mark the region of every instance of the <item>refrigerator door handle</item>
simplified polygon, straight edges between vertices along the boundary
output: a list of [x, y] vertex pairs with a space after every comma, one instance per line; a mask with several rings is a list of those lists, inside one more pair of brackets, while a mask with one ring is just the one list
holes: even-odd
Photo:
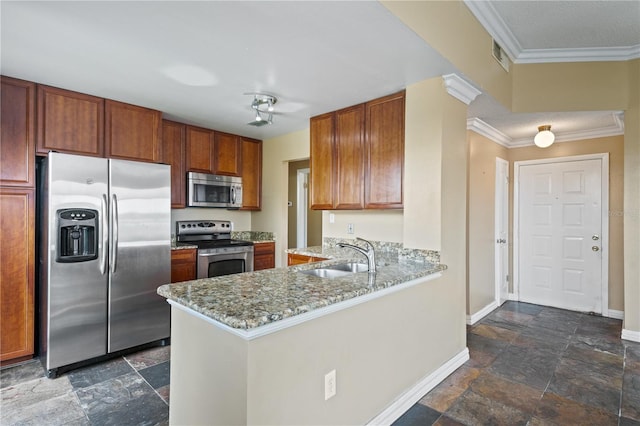
[[100, 272], [103, 276], [107, 271], [107, 261], [108, 239], [109, 238], [108, 231], [107, 204], [108, 204], [107, 195], [103, 193], [101, 201], [101, 220], [102, 246], [100, 264]]
[[118, 238], [118, 204], [117, 197], [114, 193], [112, 196], [112, 205], [111, 211], [112, 215], [111, 220], [112, 237], [111, 246], [111, 273], [115, 273], [117, 266], [117, 260]]

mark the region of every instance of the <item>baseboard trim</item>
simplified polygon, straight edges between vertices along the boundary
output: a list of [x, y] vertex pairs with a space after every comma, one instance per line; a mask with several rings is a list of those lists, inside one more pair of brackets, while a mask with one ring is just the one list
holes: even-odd
[[448, 376], [458, 368], [464, 364], [469, 358], [469, 352], [466, 346], [463, 350], [449, 360], [435, 371], [422, 379], [415, 385], [400, 396], [388, 407], [385, 410], [375, 417], [367, 424], [372, 426], [385, 425], [390, 425], [399, 418], [428, 392], [444, 380]]
[[514, 301], [518, 301], [519, 299], [517, 294], [515, 293], [509, 293], [508, 296], [508, 300]]
[[467, 315], [466, 320], [467, 325], [473, 325], [479, 321], [494, 310], [499, 307], [499, 303], [497, 301], [493, 301], [493, 302], [483, 308], [479, 311], [471, 315]]
[[624, 319], [624, 311], [621, 311], [609, 309], [608, 312], [608, 317], [611, 318], [622, 320]]
[[640, 343], [640, 332], [624, 329], [622, 329], [621, 337], [622, 339]]

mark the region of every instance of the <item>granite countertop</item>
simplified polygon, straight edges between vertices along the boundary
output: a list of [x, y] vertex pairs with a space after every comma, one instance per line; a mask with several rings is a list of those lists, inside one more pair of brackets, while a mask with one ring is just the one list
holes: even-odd
[[342, 277], [329, 279], [298, 273], [302, 270], [350, 261], [365, 262], [364, 257], [348, 249], [325, 247], [308, 247], [298, 253], [332, 258], [321, 262], [217, 277], [164, 285], [158, 288], [158, 294], [172, 301], [228, 326], [235, 329], [249, 330], [344, 301], [372, 293], [445, 270], [447, 266], [440, 264], [403, 260], [393, 256], [377, 255], [377, 274], [355, 273]]

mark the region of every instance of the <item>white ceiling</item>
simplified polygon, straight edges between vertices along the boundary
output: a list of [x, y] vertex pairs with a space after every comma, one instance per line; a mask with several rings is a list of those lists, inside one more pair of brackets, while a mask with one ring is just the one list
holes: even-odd
[[[167, 118], [238, 134], [264, 139], [308, 127], [308, 117], [392, 93], [420, 80], [458, 71], [379, 3], [372, 1], [344, 2], [224, 2], [55, 2], [1, 1], [0, 6], [1, 74], [12, 76], [162, 110]], [[515, 61], [552, 61], [562, 55], [588, 54], [602, 58], [611, 57], [612, 51], [626, 59], [640, 56], [640, 1], [600, 1], [591, 2], [475, 1], [466, 4]], [[509, 147], [523, 145], [534, 136], [536, 125], [549, 123], [561, 135], [585, 134], [594, 129], [620, 128], [619, 115], [614, 112], [511, 114], [484, 93], [470, 104], [469, 115], [491, 129], [498, 140]], [[253, 117], [248, 92], [270, 92], [278, 97], [273, 125], [258, 128], [246, 125]]]

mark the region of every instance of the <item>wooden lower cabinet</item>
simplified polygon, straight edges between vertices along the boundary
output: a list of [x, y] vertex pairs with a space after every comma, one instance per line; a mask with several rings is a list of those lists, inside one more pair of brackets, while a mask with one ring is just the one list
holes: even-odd
[[327, 258], [317, 257], [298, 254], [289, 253], [287, 258], [288, 262], [288, 266], [299, 264], [311, 263], [321, 261], [327, 260]]
[[256, 271], [266, 269], [275, 268], [275, 242], [259, 242], [254, 244], [254, 270]]
[[193, 280], [195, 280], [197, 275], [196, 268], [196, 254], [197, 250], [195, 248], [191, 249], [176, 249], [171, 251], [171, 283]]
[[0, 187], [0, 266], [0, 360], [3, 364], [10, 360], [15, 362], [31, 358], [34, 352], [34, 318], [35, 218], [35, 190], [29, 189]]

